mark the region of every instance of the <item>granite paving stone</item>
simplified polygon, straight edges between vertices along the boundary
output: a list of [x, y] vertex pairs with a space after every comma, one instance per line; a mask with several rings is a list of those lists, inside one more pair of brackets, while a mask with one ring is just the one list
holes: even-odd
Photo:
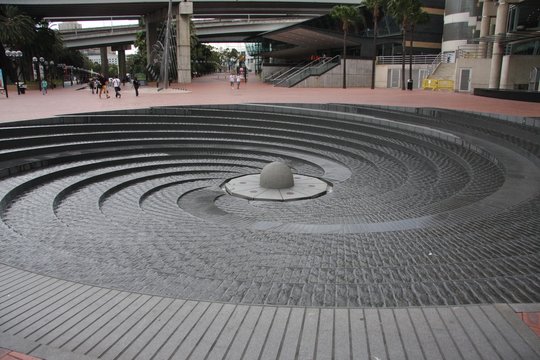
[[[92, 357], [125, 359], [196, 358], [287, 358], [310, 359], [361, 357], [448, 359], [512, 358], [516, 354], [525, 359], [538, 355], [528, 336], [490, 303], [539, 303], [540, 161], [539, 129], [487, 115], [437, 109], [424, 112], [347, 104], [302, 104], [269, 106], [255, 103], [246, 105], [179, 106], [85, 114], [0, 125], [0, 331], [34, 343]], [[274, 160], [289, 164], [295, 174], [317, 177], [332, 184], [331, 191], [317, 198], [286, 202], [249, 200], [230, 196], [222, 187], [227, 180], [255, 173]], [[274, 189], [275, 200], [289, 195]]]

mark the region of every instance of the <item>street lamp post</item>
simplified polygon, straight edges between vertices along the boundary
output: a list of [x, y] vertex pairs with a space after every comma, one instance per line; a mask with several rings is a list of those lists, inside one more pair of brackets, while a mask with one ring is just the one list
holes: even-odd
[[54, 89], [54, 83], [56, 70], [54, 66], [55, 65], [54, 61], [51, 60], [49, 63], [49, 68], [51, 84], [51, 88]]
[[[40, 65], [39, 60], [38, 58], [34, 56], [32, 59], [33, 64], [35, 73], [36, 73], [36, 76], [35, 76], [38, 83], [38, 86], [40, 91], [42, 90], [41, 83], [40, 67], [38, 66]], [[41, 60], [44, 60], [42, 59], [44, 58], [40, 57]]]
[[[15, 84], [17, 89], [18, 95], [21, 95], [20, 84], [19, 61], [22, 57], [23, 55], [22, 51], [18, 50], [14, 51], [6, 50], [5, 53], [6, 57], [7, 57], [11, 60], [12, 60], [16, 68], [16, 79]], [[23, 81], [24, 83], [24, 73], [22, 70]], [[22, 67], [22, 63], [21, 61], [21, 65]]]

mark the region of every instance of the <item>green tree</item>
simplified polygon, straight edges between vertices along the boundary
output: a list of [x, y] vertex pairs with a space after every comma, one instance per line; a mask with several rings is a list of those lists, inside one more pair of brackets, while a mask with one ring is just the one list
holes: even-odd
[[420, 0], [389, 0], [387, 4], [387, 10], [390, 15], [399, 23], [401, 28], [402, 42], [402, 77], [401, 81], [402, 85], [402, 90], [405, 90], [405, 67], [406, 45], [406, 38], [407, 28], [411, 25], [413, 15], [418, 12], [422, 5]]
[[93, 72], [100, 73], [101, 71], [101, 64], [97, 62], [95, 62], [91, 64], [90, 68]]
[[5, 54], [6, 47], [20, 49], [27, 45], [32, 43], [35, 37], [35, 24], [32, 18], [21, 12], [17, 7], [10, 5], [5, 5], [0, 7], [0, 67], [1, 67], [7, 70], [12, 81], [16, 81], [16, 73], [14, 68], [10, 65], [10, 61]]
[[372, 66], [371, 89], [375, 89], [375, 71], [376, 67], [377, 47], [378, 23], [378, 19], [380, 18], [384, 2], [384, 0], [363, 0], [363, 3], [366, 7], [371, 12], [373, 21], [373, 45]]
[[338, 20], [341, 24], [342, 30], [344, 35], [343, 38], [343, 88], [346, 89], [346, 53], [347, 35], [351, 26], [355, 25], [361, 18], [358, 8], [353, 6], [343, 5], [338, 5], [333, 7], [330, 13], [331, 17]]

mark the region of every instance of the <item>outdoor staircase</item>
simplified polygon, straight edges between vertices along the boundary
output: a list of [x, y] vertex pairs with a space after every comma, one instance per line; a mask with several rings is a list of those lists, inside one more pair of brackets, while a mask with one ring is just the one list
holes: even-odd
[[428, 76], [428, 79], [449, 80], [453, 80], [455, 79], [456, 67], [456, 63], [440, 63], [436, 68], [432, 74]]
[[331, 58], [324, 58], [315, 60], [302, 67], [286, 73], [287, 76], [281, 76], [280, 78], [273, 82], [274, 86], [285, 87], [292, 87], [297, 84], [311, 76], [318, 76], [322, 75], [337, 66], [341, 64], [341, 57], [337, 55]]

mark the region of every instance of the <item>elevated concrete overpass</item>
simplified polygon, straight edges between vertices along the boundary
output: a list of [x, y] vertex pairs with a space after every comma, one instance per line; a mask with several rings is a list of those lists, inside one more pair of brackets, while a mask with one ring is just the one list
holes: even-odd
[[[190, 38], [189, 18], [195, 18], [234, 19], [248, 15], [252, 18], [261, 18], [314, 17], [327, 14], [332, 7], [337, 4], [359, 4], [358, 0], [249, 0], [245, 1], [215, 0], [196, 0], [191, 2], [181, 1], [174, 1], [173, 13], [176, 18], [177, 40], [177, 47], [178, 81], [184, 83], [191, 83]], [[137, 18], [144, 16], [146, 27], [147, 44], [153, 44], [157, 42], [157, 26], [166, 16], [169, 2], [165, 0], [0, 0], [0, 4], [11, 4], [15, 5], [28, 14], [37, 18], [48, 18], [55, 21], [71, 21], [92, 18], [112, 19], [116, 17], [129, 18]], [[122, 42], [128, 41], [129, 33], [122, 36], [118, 35], [115, 41]], [[107, 68], [106, 54], [102, 47], [102, 67]], [[151, 55], [151, 46], [147, 46], [147, 55], [150, 61]]]
[[[53, 18], [57, 21], [68, 20], [74, 20], [84, 18], [109, 18], [113, 17], [136, 18], [167, 9], [168, 0], [0, 0], [0, 4], [15, 4], [28, 14], [37, 17]], [[359, 4], [359, 0], [274, 0], [270, 1], [264, 0], [233, 1], [225, 0], [193, 0], [193, 17], [210, 17], [223, 18], [249, 14], [253, 17], [258, 17], [317, 16], [325, 14], [336, 4]], [[176, 0], [172, 2], [177, 5], [180, 1]]]
[[[216, 20], [196, 21], [195, 26], [197, 35], [201, 42], [243, 42], [248, 38], [262, 32], [278, 30], [284, 27], [296, 24], [305, 20], [305, 18], [263, 19], [257, 19], [231, 20]], [[124, 45], [133, 44], [135, 40], [137, 32], [146, 28], [138, 25], [126, 25], [124, 26], [118, 26], [94, 28], [62, 30], [60, 32], [64, 41], [64, 46], [69, 48], [80, 49], [117, 45]]]

